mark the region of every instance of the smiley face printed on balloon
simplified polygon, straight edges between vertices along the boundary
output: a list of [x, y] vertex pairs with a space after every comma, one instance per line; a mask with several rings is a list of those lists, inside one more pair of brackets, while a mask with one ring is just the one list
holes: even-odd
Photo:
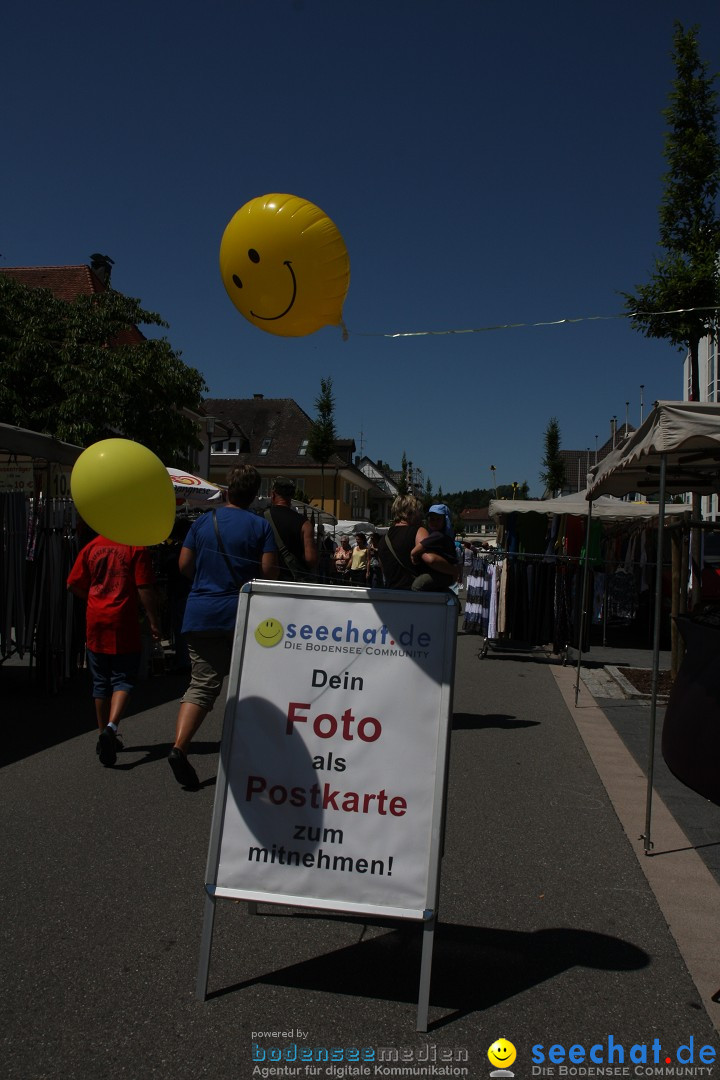
[[253, 199], [236, 212], [225, 229], [220, 246], [220, 270], [225, 287], [233, 303], [248, 321], [267, 332], [282, 336], [305, 336], [327, 325], [342, 324], [342, 307], [349, 284], [349, 257], [339, 230], [319, 207], [297, 196], [282, 194], [269, 194]]
[[255, 639], [259, 645], [268, 648], [275, 646], [282, 640], [284, 629], [281, 623], [273, 618], [262, 621], [257, 627], [254, 634]]
[[488, 1049], [488, 1058], [491, 1064], [497, 1068], [506, 1069], [510, 1067], [515, 1060], [517, 1055], [516, 1050], [513, 1044], [507, 1040], [502, 1038], [495, 1041]]

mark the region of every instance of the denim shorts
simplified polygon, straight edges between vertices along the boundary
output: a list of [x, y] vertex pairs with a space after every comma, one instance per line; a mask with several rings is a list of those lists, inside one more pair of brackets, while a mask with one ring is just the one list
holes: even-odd
[[119, 654], [103, 654], [87, 650], [87, 660], [92, 679], [92, 687], [93, 697], [99, 699], [110, 698], [114, 692], [120, 691], [130, 692], [135, 686], [140, 665], [141, 653]]

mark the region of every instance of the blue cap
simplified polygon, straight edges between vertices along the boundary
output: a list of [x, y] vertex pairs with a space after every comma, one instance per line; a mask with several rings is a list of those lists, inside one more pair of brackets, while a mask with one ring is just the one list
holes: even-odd
[[445, 517], [445, 530], [451, 537], [453, 534], [450, 510], [446, 504], [432, 504], [427, 512]]

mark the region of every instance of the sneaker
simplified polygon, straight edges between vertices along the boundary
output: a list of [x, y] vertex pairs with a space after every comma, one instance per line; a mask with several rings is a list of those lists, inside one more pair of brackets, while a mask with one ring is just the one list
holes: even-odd
[[183, 787], [189, 790], [195, 791], [199, 789], [200, 785], [199, 779], [193, 767], [189, 762], [185, 754], [177, 747], [173, 747], [168, 756], [168, 762], [178, 783]]
[[109, 726], [99, 733], [97, 750], [101, 764], [107, 767], [115, 764], [117, 756], [117, 744], [115, 732]]

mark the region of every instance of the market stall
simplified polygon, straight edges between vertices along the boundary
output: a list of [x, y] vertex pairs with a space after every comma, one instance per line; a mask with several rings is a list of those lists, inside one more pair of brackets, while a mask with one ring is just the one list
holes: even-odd
[[77, 550], [75, 533], [76, 515], [69, 494], [69, 472], [83, 449], [47, 435], [8, 424], [0, 424], [0, 447], [4, 478], [0, 499], [0, 520], [2, 527], [0, 602], [0, 662], [16, 656], [22, 660], [28, 651], [38, 675], [51, 692], [57, 689], [70, 669], [73, 613], [65, 589], [65, 578]]
[[[640, 595], [649, 587], [650, 569], [653, 563], [658, 506], [646, 503], [629, 503], [610, 496], [598, 500], [589, 545], [585, 534], [589, 505], [584, 492], [548, 500], [492, 500], [489, 513], [498, 524], [498, 543], [495, 551], [478, 551], [468, 578], [464, 631], [482, 634], [485, 640], [480, 655], [486, 655], [489, 643], [514, 642], [530, 648], [549, 645], [565, 662], [570, 645], [580, 652], [586, 647], [586, 629], [582, 624], [583, 549], [591, 550], [594, 569], [593, 593], [595, 622], [602, 623], [604, 641], [608, 616], [627, 622], [638, 617]], [[678, 505], [671, 512], [681, 514], [684, 508]]]
[[635, 491], [644, 494], [657, 493], [659, 509], [658, 550], [656, 563], [652, 671], [652, 684], [648, 746], [646, 816], [643, 838], [646, 854], [651, 848], [651, 815], [655, 752], [658, 681], [662, 607], [663, 524], [670, 507], [666, 506], [666, 497], [691, 492], [710, 494], [720, 491], [720, 404], [699, 402], [680, 402], [660, 401], [643, 424], [592, 471], [587, 494], [589, 505], [589, 521], [601, 496], [627, 494]]

